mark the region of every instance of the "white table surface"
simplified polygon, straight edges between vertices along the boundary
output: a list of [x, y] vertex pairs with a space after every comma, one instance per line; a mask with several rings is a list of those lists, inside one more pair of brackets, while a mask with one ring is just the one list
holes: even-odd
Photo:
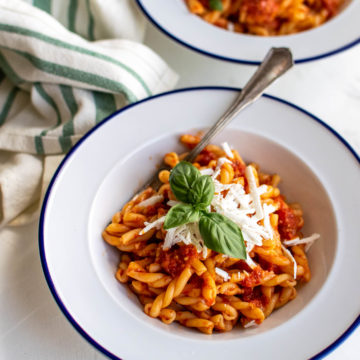
[[[62, 314], [51, 295], [42, 272], [38, 250], [37, 233], [37, 221], [21, 228], [5, 228], [0, 231], [0, 360], [27, 359], [76, 360], [107, 359], [82, 338]], [[268, 93], [288, 100], [304, 108], [325, 121], [342, 135], [354, 148], [359, 154], [360, 150], [360, 45], [338, 55], [314, 62], [298, 65], [270, 88]], [[213, 59], [186, 49], [166, 37], [151, 25], [148, 25], [146, 43], [163, 57], [181, 75], [177, 88], [205, 85], [243, 86], [255, 69], [251, 66], [228, 63]], [[331, 360], [360, 359], [360, 327], [342, 344], [325, 358]], [[331, 323], [331, 318], [329, 313], [329, 326], [337, 326]]]

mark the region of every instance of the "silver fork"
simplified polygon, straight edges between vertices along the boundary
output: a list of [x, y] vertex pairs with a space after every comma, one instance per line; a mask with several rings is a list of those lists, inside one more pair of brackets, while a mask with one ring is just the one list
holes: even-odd
[[[192, 162], [205, 146], [209, 144], [210, 140], [220, 132], [237, 116], [239, 112], [259, 98], [268, 86], [285, 73], [289, 69], [293, 66], [293, 60], [291, 51], [287, 48], [271, 48], [262, 62], [254, 74], [247, 83], [233, 103], [217, 122], [213, 125], [203, 137], [197, 146], [189, 152], [189, 153], [184, 159], [184, 161]], [[162, 166], [156, 173], [138, 192], [139, 193], [148, 187], [151, 187], [157, 191], [162, 184], [158, 178], [159, 172], [163, 170], [170, 170], [169, 166]]]

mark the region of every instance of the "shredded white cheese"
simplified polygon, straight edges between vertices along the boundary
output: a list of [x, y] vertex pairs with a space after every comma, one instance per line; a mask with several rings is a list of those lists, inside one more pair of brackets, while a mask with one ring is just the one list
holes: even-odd
[[270, 222], [270, 218], [269, 215], [277, 210], [276, 209], [273, 205], [264, 204], [263, 206], [264, 212], [264, 225], [265, 231], [269, 234], [272, 239], [273, 235], [273, 230]]
[[149, 231], [150, 230], [155, 227], [156, 229], [160, 229], [165, 220], [165, 216], [163, 216], [151, 223], [147, 222], [144, 223], [145, 227], [141, 230], [139, 234], [142, 235]]
[[231, 159], [235, 158], [234, 157], [234, 156], [228, 143], [226, 142], [222, 143], [221, 145], [226, 155], [227, 156]]
[[201, 236], [197, 223], [189, 223], [187, 224], [178, 226], [167, 230], [167, 232], [164, 240], [163, 249], [166, 249], [170, 248], [177, 243], [182, 242], [187, 245], [192, 243], [196, 248], [199, 253], [202, 252], [203, 256], [206, 256], [207, 249]]
[[214, 174], [214, 170], [211, 168], [207, 168], [200, 170], [201, 175], [207, 175], [212, 176]]
[[311, 235], [311, 236], [300, 239], [298, 237], [291, 240], [287, 240], [282, 243], [287, 246], [291, 246], [303, 244], [306, 244], [305, 249], [306, 253], [312, 245], [316, 240], [320, 238], [320, 234], [315, 233]]
[[213, 179], [216, 179], [220, 173], [222, 165], [227, 162], [230, 163], [231, 163], [231, 161], [224, 157], [218, 158], [217, 165], [214, 172], [212, 176]]
[[248, 265], [253, 269], [258, 265], [253, 261], [248, 252], [247, 251], [247, 256], [246, 260], [245, 260]]
[[215, 268], [215, 272], [220, 276], [226, 281], [230, 280], [231, 277], [227, 272], [220, 268], [216, 267]]
[[[263, 239], [270, 239], [274, 236], [270, 221], [269, 215], [277, 210], [274, 206], [265, 204], [262, 208], [259, 196], [267, 191], [267, 185], [262, 185], [257, 188], [254, 176], [253, 177], [253, 192], [255, 192], [263, 214], [264, 225], [259, 224], [259, 220], [255, 215], [257, 211], [253, 194], [246, 194], [244, 187], [240, 184], [222, 184], [214, 178], [215, 192], [211, 205], [215, 211], [229, 218], [241, 228], [246, 245], [247, 254], [251, 252], [254, 246], [262, 246]], [[246, 261], [250, 267], [254, 268], [256, 264], [248, 255]], [[227, 190], [226, 196], [223, 194], [224, 190]], [[251, 173], [250, 178], [253, 174], [250, 168]]]
[[282, 248], [284, 251], [286, 255], [293, 263], [293, 267], [294, 279], [296, 279], [297, 271], [297, 265], [296, 261], [289, 250], [282, 244]]
[[235, 31], [235, 24], [231, 22], [228, 22], [227, 26], [227, 30], [233, 32]]
[[143, 207], [143, 208], [154, 205], [158, 203], [163, 201], [164, 199], [163, 195], [155, 195], [145, 200], [136, 205], [139, 207]]
[[245, 171], [245, 175], [247, 179], [249, 185], [249, 189], [256, 211], [256, 217], [259, 221], [260, 220], [264, 218], [264, 215], [263, 210], [261, 205], [260, 196], [253, 171], [253, 167], [250, 165], [246, 167]]
[[244, 325], [244, 328], [248, 328], [252, 327], [257, 326], [257, 324], [255, 320], [251, 320], [251, 321]]

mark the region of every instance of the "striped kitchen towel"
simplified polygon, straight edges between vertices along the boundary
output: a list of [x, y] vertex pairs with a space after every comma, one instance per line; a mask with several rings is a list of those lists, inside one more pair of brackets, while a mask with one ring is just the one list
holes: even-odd
[[[61, 154], [66, 153], [88, 130], [115, 110], [144, 98], [173, 88], [177, 80], [177, 76], [158, 55], [141, 43], [145, 30], [145, 21], [133, 0], [0, 0], [0, 151], [7, 152], [0, 158], [9, 160], [9, 167], [4, 162], [0, 168], [0, 226], [14, 217], [38, 197], [35, 193], [41, 186], [44, 159], [42, 155]], [[34, 186], [21, 186], [31, 178]], [[15, 152], [23, 155], [16, 157]]]

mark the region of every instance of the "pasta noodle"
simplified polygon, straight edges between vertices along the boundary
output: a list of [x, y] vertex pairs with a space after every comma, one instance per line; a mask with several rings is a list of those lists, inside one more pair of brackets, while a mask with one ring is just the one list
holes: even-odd
[[284, 35], [296, 33], [316, 27], [322, 24], [334, 16], [339, 12], [345, 1], [343, 0], [216, 0], [220, 7], [214, 8], [211, 5], [211, 0], [186, 0], [187, 5], [191, 13], [196, 14], [209, 23], [228, 30], [243, 33], [264, 36]]
[[[237, 199], [236, 211], [245, 211], [245, 220], [239, 225], [243, 233], [248, 258], [242, 260], [210, 250], [201, 242], [189, 241], [190, 235], [196, 233], [196, 224], [181, 225], [166, 231], [163, 227], [164, 218], [171, 206], [178, 203], [169, 185], [170, 172], [166, 170], [159, 172], [159, 179], [163, 184], [158, 191], [148, 188], [125, 205], [122, 210], [116, 212], [102, 234], [105, 241], [120, 250], [120, 261], [114, 277], [121, 283], [126, 284], [138, 297], [146, 314], [167, 324], [175, 321], [189, 328], [195, 328], [208, 335], [215, 331], [223, 332], [232, 330], [237, 324], [245, 328], [262, 323], [274, 310], [283, 306], [296, 297], [296, 285], [300, 282], [308, 282], [311, 278], [305, 247], [300, 230], [304, 222], [299, 204], [287, 204], [278, 187], [279, 175], [263, 174], [255, 163], [247, 167], [237, 151], [224, 144], [222, 148], [215, 145], [208, 145], [193, 162], [199, 170], [211, 175], [215, 185], [215, 192], [210, 211], [222, 211], [229, 217], [234, 215], [221, 207], [230, 198]], [[169, 247], [165, 246], [170, 235], [175, 233], [181, 226], [191, 232], [184, 236]], [[191, 149], [200, 141], [200, 136], [186, 134], [181, 137], [181, 142]], [[165, 155], [165, 162], [173, 168], [183, 155], [171, 152]], [[315, 239], [320, 236], [316, 234], [306, 239]]]

